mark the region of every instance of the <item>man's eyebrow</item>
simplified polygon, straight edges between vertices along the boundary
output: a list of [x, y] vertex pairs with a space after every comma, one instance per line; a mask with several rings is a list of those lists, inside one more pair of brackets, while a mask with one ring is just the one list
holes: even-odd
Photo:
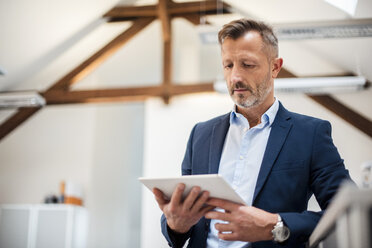
[[258, 60], [256, 57], [252, 56], [244, 56], [238, 59], [241, 61], [248, 61], [257, 62]]

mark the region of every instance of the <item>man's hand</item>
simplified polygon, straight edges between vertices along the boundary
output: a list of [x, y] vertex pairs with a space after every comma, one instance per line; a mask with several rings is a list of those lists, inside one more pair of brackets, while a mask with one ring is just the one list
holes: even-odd
[[253, 242], [267, 240], [272, 240], [272, 235], [271, 231], [277, 222], [278, 218], [277, 214], [273, 214], [257, 208], [234, 203], [225, 200], [214, 198], [209, 199], [206, 203], [226, 210], [224, 212], [210, 211], [204, 216], [209, 219], [216, 219], [229, 222], [227, 224], [219, 223], [215, 224], [215, 228], [219, 231], [218, 238], [225, 240], [235, 240]]
[[180, 233], [185, 233], [203, 217], [205, 213], [213, 209], [215, 206], [206, 206], [205, 204], [209, 197], [209, 192], [206, 191], [202, 193], [200, 187], [193, 187], [192, 189], [183, 202], [182, 199], [182, 195], [185, 188], [185, 184], [179, 184], [173, 193], [170, 201], [165, 198], [163, 192], [156, 188], [153, 189], [153, 192], [160, 208], [163, 212], [167, 220], [168, 226], [174, 231]]

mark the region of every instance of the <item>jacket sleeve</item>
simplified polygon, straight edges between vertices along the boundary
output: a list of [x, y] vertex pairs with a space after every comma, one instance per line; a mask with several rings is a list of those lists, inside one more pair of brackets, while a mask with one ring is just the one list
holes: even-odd
[[309, 237], [317, 224], [323, 213], [336, 193], [341, 183], [345, 180], [351, 180], [348, 172], [345, 168], [343, 161], [333, 143], [331, 136], [331, 124], [327, 121], [321, 121], [316, 127], [312, 148], [310, 172], [310, 189], [314, 194], [318, 203], [322, 210], [319, 212], [305, 211], [301, 213], [280, 213], [281, 216], [285, 224], [287, 225], [291, 232], [289, 243], [302, 243], [308, 240]]
[[[183, 234], [175, 233], [168, 227], [166, 217], [165, 219], [164, 213], [161, 218], [161, 229], [164, 236], [168, 242], [169, 247], [173, 247], [177, 248], [180, 247], [182, 248], [187, 240], [189, 239], [192, 231], [192, 227], [187, 233]], [[192, 150], [192, 142], [195, 129], [196, 125], [192, 130], [188, 141], [187, 146], [186, 152], [182, 163], [182, 175], [190, 175], [191, 173]]]

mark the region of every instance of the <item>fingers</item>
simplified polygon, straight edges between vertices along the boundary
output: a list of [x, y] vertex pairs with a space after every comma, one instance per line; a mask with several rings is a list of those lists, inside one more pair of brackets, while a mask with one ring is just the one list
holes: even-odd
[[201, 210], [201, 214], [204, 216], [206, 213], [212, 211], [215, 207], [214, 206], [206, 205], [204, 206], [203, 206]]
[[200, 193], [200, 187], [196, 186], [194, 187], [193, 187], [188, 195], [185, 200], [183, 204], [183, 207], [186, 211], [191, 209], [191, 208], [194, 204]]
[[[204, 191], [196, 201], [192, 207], [191, 210], [193, 212], [199, 212], [200, 210], [204, 211], [203, 214], [207, 212], [205, 207], [205, 203], [206, 203], [209, 197], [209, 193], [208, 191]], [[211, 210], [215, 208], [214, 206], [209, 206], [208, 204], [207, 208]]]
[[172, 195], [170, 203], [173, 207], [177, 206], [181, 203], [182, 199], [182, 195], [185, 189], [185, 184], [181, 183], [179, 183], [176, 188]]
[[228, 223], [216, 223], [215, 226], [216, 230], [218, 230], [220, 232], [233, 232], [234, 230], [233, 231], [234, 226], [232, 224]]
[[162, 191], [156, 188], [152, 188], [154, 189], [152, 190], [154, 195], [155, 195], [155, 199], [157, 202], [160, 208], [163, 209], [163, 206], [167, 203], [169, 202], [165, 197]]
[[235, 231], [235, 227], [234, 225], [229, 223], [225, 224], [221, 223], [217, 223], [216, 225], [215, 223], [215, 229], [219, 231], [218, 236], [221, 239], [226, 240], [230, 240], [230, 241], [234, 240], [238, 240], [238, 235]]
[[218, 235], [219, 238], [223, 240], [230, 241], [234, 241], [239, 239], [238, 234], [233, 232], [231, 233], [223, 233], [219, 232]]
[[233, 219], [231, 214], [230, 213], [226, 213], [217, 211], [210, 211], [205, 214], [205, 218], [210, 219], [215, 219], [231, 222]]
[[243, 205], [235, 203], [234, 203], [230, 201], [225, 200], [217, 198], [210, 198], [207, 202], [208, 205], [213, 205], [213, 206], [221, 208], [226, 210], [230, 212], [231, 212], [238, 209], [238, 208]]

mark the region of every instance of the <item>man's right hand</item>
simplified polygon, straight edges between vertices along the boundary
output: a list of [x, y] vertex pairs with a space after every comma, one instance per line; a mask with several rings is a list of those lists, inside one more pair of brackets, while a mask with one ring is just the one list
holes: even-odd
[[207, 212], [215, 208], [214, 206], [205, 205], [209, 197], [209, 192], [205, 191], [200, 195], [201, 191], [200, 187], [196, 186], [192, 188], [192, 189], [185, 199], [182, 202], [182, 195], [185, 189], [185, 184], [179, 183], [176, 188], [172, 195], [171, 200], [167, 200], [164, 195], [163, 192], [156, 188], [153, 189], [153, 192], [160, 208], [163, 212], [167, 220], [169, 228], [178, 233], [185, 233], [189, 231], [191, 227], [197, 223]]

